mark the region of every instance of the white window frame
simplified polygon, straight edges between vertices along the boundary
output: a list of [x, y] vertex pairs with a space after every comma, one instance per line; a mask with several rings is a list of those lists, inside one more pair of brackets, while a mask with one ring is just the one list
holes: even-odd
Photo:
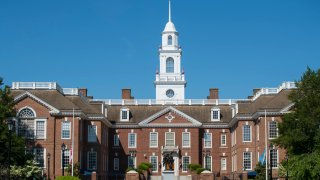
[[[47, 129], [47, 119], [34, 119], [34, 134], [36, 139], [46, 139]], [[41, 121], [44, 122], [44, 137], [38, 137], [37, 132], [37, 128], [38, 130], [37, 126], [37, 122], [40, 122], [38, 121], [42, 122]]]
[[[182, 132], [182, 147], [186, 148], [190, 148], [191, 146], [191, 133], [189, 132]], [[185, 141], [184, 137], [184, 134], [188, 134], [189, 139], [188, 144], [189, 145], [184, 145], [184, 139]]]
[[182, 172], [188, 172], [188, 166], [187, 164], [187, 168], [185, 171], [183, 168], [183, 164], [185, 163], [184, 160], [185, 162], [184, 157], [190, 158], [189, 159], [189, 164], [191, 164], [191, 156], [182, 156], [182, 168], [181, 166]]
[[[90, 124], [89, 126], [88, 124], [88, 133], [87, 137], [88, 135], [87, 139], [88, 143], [96, 143], [97, 141], [97, 137], [98, 139], [97, 134], [97, 128], [98, 130], [97, 125]], [[92, 127], [95, 126], [95, 140], [92, 140], [88, 137], [91, 137], [90, 132], [89, 134], [90, 130], [89, 132], [90, 127]]]
[[[242, 126], [242, 138], [243, 142], [252, 142], [252, 127], [253, 126], [249, 125], [246, 124]], [[250, 131], [250, 140], [245, 140], [244, 132], [245, 134], [244, 130], [245, 126], [248, 126], [250, 129], [249, 133]]]
[[[71, 122], [69, 121], [62, 121], [61, 124], [61, 139], [71, 139]], [[63, 125], [64, 123], [68, 123], [69, 125], [69, 138], [63, 138]]]
[[[212, 148], [212, 133], [206, 132], [204, 133], [204, 137], [203, 140], [204, 138], [203, 144], [204, 142], [204, 148]], [[206, 146], [206, 143], [205, 134], [209, 134], [210, 140], [210, 146]]]
[[134, 156], [129, 155], [128, 158], [127, 166], [129, 167], [130, 158], [133, 158], [133, 168], [134, 168], [138, 167], [136, 165], [136, 157]]
[[[176, 145], [175, 140], [175, 132], [165, 132], [165, 146], [169, 146], [167, 144], [167, 134], [169, 133], [173, 133], [173, 146], [175, 146]], [[170, 146], [171, 146], [171, 145], [170, 144]]]
[[[152, 148], [157, 148], [158, 146], [158, 132], [150, 132], [149, 137], [149, 147]], [[156, 135], [156, 145], [153, 146], [151, 142], [153, 142], [151, 140], [153, 139], [151, 138], [153, 133], [154, 134]]]
[[221, 160], [221, 171], [226, 171], [227, 169], [227, 158], [226, 157], [222, 157]]
[[114, 171], [119, 171], [119, 158], [114, 158], [113, 162], [114, 166], [113, 167]]
[[[221, 146], [227, 146], [227, 135], [223, 133], [222, 135], [221, 133], [221, 140], [220, 138], [221, 142]], [[223, 142], [224, 139], [224, 144]]]
[[[130, 112], [128, 108], [124, 107], [122, 109], [121, 107], [120, 114], [120, 121], [127, 121], [125, 122], [129, 121], [130, 117], [128, 116], [130, 116]], [[127, 114], [127, 118], [123, 118], [122, 113], [125, 111]]]
[[152, 160], [151, 162], [152, 157], [156, 158], [156, 165], [155, 168], [156, 166], [156, 171], [155, 171], [152, 169], [151, 168], [152, 172], [158, 172], [158, 156], [151, 156], [149, 157], [149, 161], [152, 165]]
[[[136, 148], [137, 146], [137, 133], [128, 133], [128, 148]], [[130, 143], [130, 135], [134, 134], [132, 135], [134, 135], [134, 146], [131, 146]]]
[[[87, 161], [88, 159], [87, 166], [88, 170], [97, 170], [97, 166], [98, 162], [97, 164], [98, 159], [98, 155], [96, 151], [88, 151], [87, 154]], [[95, 168], [90, 168], [89, 165], [89, 161], [90, 153], [94, 153], [96, 158], [95, 161]]]
[[[220, 121], [220, 108], [216, 107], [213, 107], [211, 110], [211, 121]], [[213, 115], [216, 110], [218, 114], [218, 117], [216, 118], [213, 117]]]
[[[46, 148], [40, 148], [42, 147], [38, 148], [40, 147], [35, 147], [34, 149], [33, 147], [33, 152], [34, 156], [36, 156], [36, 153], [37, 149], [43, 149], [43, 164], [44, 162], [43, 167], [40, 168], [46, 168]], [[35, 159], [37, 158], [33, 158]]]
[[[69, 159], [69, 164], [70, 162], [70, 150], [66, 148], [64, 152], [64, 157], [66, 157], [66, 151], [68, 153]], [[61, 156], [60, 154], [61, 164], [61, 170], [62, 168], [62, 164], [64, 160], [63, 158], [62, 160], [62, 149], [61, 152]], [[65, 166], [64, 168], [66, 169], [68, 167]]]
[[[277, 169], [279, 168], [279, 152], [278, 149], [272, 149], [275, 150], [276, 153], [277, 153], [276, 164], [277, 166], [276, 167], [272, 166], [272, 168]], [[271, 150], [269, 150], [269, 156], [273, 155], [271, 154]], [[274, 163], [274, 159], [273, 159], [273, 163]], [[272, 158], [274, 158], [272, 157]], [[270, 163], [270, 162], [269, 162]]]
[[[268, 137], [269, 139], [273, 139], [277, 138], [279, 134], [278, 133], [278, 122], [274, 120], [273, 121], [269, 121], [268, 124]], [[276, 123], [276, 130], [275, 128], [276, 132], [276, 136], [275, 137], [271, 137], [271, 132], [270, 134], [271, 130], [271, 127], [270, 129], [271, 123], [271, 122], [274, 123]]]
[[245, 157], [245, 153], [250, 153], [250, 169], [244, 169], [247, 171], [248, 170], [252, 170], [252, 152], [248, 151], [244, 151], [246, 152], [243, 152], [243, 164], [242, 162], [243, 168], [245, 167], [244, 163]]
[[120, 142], [119, 144], [119, 134], [114, 134], [114, 138], [113, 143], [114, 146], [119, 146]]
[[211, 160], [210, 167], [211, 167], [210, 171], [212, 172], [212, 156], [204, 156], [203, 167], [204, 168], [206, 168], [206, 158], [209, 157], [210, 157], [210, 162]]

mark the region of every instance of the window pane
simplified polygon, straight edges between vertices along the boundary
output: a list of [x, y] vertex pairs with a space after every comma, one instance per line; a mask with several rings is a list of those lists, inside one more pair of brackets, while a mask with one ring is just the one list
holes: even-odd
[[212, 133], [204, 133], [204, 147], [208, 147], [207, 148], [212, 146], [211, 141], [211, 137], [212, 139], [211, 134]]
[[278, 168], [278, 154], [277, 149], [272, 149], [274, 150], [270, 150], [270, 155], [272, 159], [272, 167], [276, 168], [277, 166]]
[[128, 167], [136, 168], [135, 167], [135, 157], [132, 156], [128, 156]]
[[157, 143], [158, 139], [158, 134], [155, 132], [151, 132], [150, 135], [150, 147], [157, 147], [158, 145], [158, 141]]
[[69, 150], [65, 150], [64, 153], [64, 158], [62, 162], [64, 163], [64, 168], [68, 167], [67, 166], [70, 162], [70, 151]]
[[119, 146], [119, 137], [117, 136], [120, 136], [116, 134], [115, 136], [114, 134], [114, 146]]
[[69, 139], [70, 137], [71, 132], [70, 134], [70, 132], [71, 128], [70, 130], [71, 126], [71, 122], [63, 122], [62, 125], [62, 138], [65, 139]]
[[44, 138], [45, 136], [45, 121], [36, 121], [36, 137], [39, 138]]
[[114, 158], [114, 170], [118, 171], [119, 169], [119, 158]]
[[122, 118], [123, 120], [127, 120], [128, 118], [128, 112], [129, 111], [125, 110], [120, 111], [122, 112]]
[[226, 158], [222, 158], [221, 161], [221, 170], [226, 170], [227, 169], [226, 162]]
[[94, 151], [90, 152], [88, 152], [88, 169], [95, 170], [97, 165], [97, 153]]
[[225, 146], [226, 144], [226, 136], [227, 135], [223, 134], [221, 136], [221, 146]]
[[96, 127], [97, 129], [96, 125], [89, 125], [88, 128], [88, 142], [96, 142], [97, 141], [96, 132]]
[[251, 141], [251, 126], [247, 125], [244, 125], [243, 128], [243, 141], [247, 142], [250, 141]]
[[168, 45], [172, 45], [172, 36], [170, 34], [168, 37]]
[[135, 148], [136, 146], [136, 134], [134, 133], [129, 133], [128, 136], [129, 140], [128, 141], [129, 145], [128, 143], [129, 148]]
[[211, 171], [211, 156], [205, 156], [205, 169], [207, 169]]
[[150, 158], [150, 162], [152, 165], [152, 171], [159, 171], [157, 170], [158, 162], [157, 161], [158, 157], [156, 156], [151, 156]]
[[190, 133], [189, 132], [185, 132], [184, 134], [183, 132], [183, 146], [185, 147], [189, 147], [190, 145]]
[[182, 157], [182, 171], [188, 171], [188, 164], [190, 164], [190, 157], [186, 156]]
[[270, 139], [277, 138], [278, 134], [277, 126], [277, 122], [276, 121], [272, 121], [270, 122], [269, 123], [269, 137]]
[[174, 133], [172, 132], [166, 132], [166, 146], [174, 146], [175, 145], [174, 142]]
[[219, 117], [219, 110], [213, 110], [212, 113], [212, 119], [217, 120], [221, 119]]
[[169, 57], [166, 61], [166, 73], [174, 73], [174, 62], [173, 58]]
[[243, 167], [247, 170], [251, 170], [251, 152], [244, 152], [243, 155]]
[[34, 138], [34, 120], [32, 119], [23, 119], [19, 120], [18, 134], [23, 137], [28, 138]]
[[39, 167], [44, 167], [44, 149], [42, 148], [35, 148], [34, 151], [35, 160], [38, 164]]

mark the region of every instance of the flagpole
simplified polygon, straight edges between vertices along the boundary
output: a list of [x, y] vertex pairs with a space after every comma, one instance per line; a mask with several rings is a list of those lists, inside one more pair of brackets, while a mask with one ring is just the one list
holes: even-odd
[[71, 171], [71, 175], [74, 176], [74, 161], [73, 163], [74, 159], [74, 106], [73, 109], [73, 115], [72, 130], [72, 157], [71, 168], [72, 166]]
[[266, 165], [265, 163], [266, 173], [265, 171], [266, 175], [266, 180], [268, 179], [268, 138], [267, 127], [267, 123], [266, 108], [265, 110], [265, 119], [264, 117], [265, 121], [265, 143], [266, 155], [265, 153], [266, 157], [265, 159]]

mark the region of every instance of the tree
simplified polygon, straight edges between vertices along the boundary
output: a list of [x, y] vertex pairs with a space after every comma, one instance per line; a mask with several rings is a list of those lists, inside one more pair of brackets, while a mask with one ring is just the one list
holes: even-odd
[[320, 179], [320, 170], [319, 166], [320, 154], [320, 69], [316, 71], [307, 68], [307, 70], [302, 76], [300, 81], [296, 82], [297, 89], [293, 91], [289, 96], [289, 98], [294, 104], [294, 108], [292, 112], [284, 116], [282, 123], [279, 123], [279, 137], [274, 142], [279, 146], [286, 149], [289, 156], [288, 166], [284, 165], [285, 169], [287, 166], [291, 176], [293, 177], [289, 179]]
[[258, 175], [254, 178], [257, 180], [265, 180], [266, 175], [265, 170], [265, 163], [263, 163], [259, 162], [256, 166], [255, 170], [257, 174]]
[[9, 144], [9, 131], [7, 123], [8, 118], [11, 118], [16, 116], [16, 111], [14, 107], [14, 102], [12, 97], [10, 94], [10, 89], [7, 85], [3, 87], [3, 81], [1, 77], [0, 78], [0, 167], [5, 168], [6, 168], [10, 161], [10, 166], [11, 165], [23, 165], [25, 164], [27, 160], [31, 158], [31, 156], [27, 155], [26, 155], [24, 139], [18, 136], [13, 132], [11, 134], [11, 148], [10, 155], [11, 153], [10, 160], [9, 160], [8, 156]]

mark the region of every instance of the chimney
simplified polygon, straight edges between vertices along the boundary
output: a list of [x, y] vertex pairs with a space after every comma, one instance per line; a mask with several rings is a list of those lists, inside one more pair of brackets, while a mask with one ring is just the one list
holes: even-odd
[[87, 97], [87, 90], [88, 92], [87, 88], [80, 88], [78, 89], [79, 93], [80, 94], [85, 97]]
[[217, 88], [210, 88], [209, 91], [209, 96], [207, 96], [207, 99], [219, 99], [219, 89]]
[[131, 89], [127, 89], [126, 88], [122, 89], [122, 99], [133, 99], [135, 98], [131, 96]]

